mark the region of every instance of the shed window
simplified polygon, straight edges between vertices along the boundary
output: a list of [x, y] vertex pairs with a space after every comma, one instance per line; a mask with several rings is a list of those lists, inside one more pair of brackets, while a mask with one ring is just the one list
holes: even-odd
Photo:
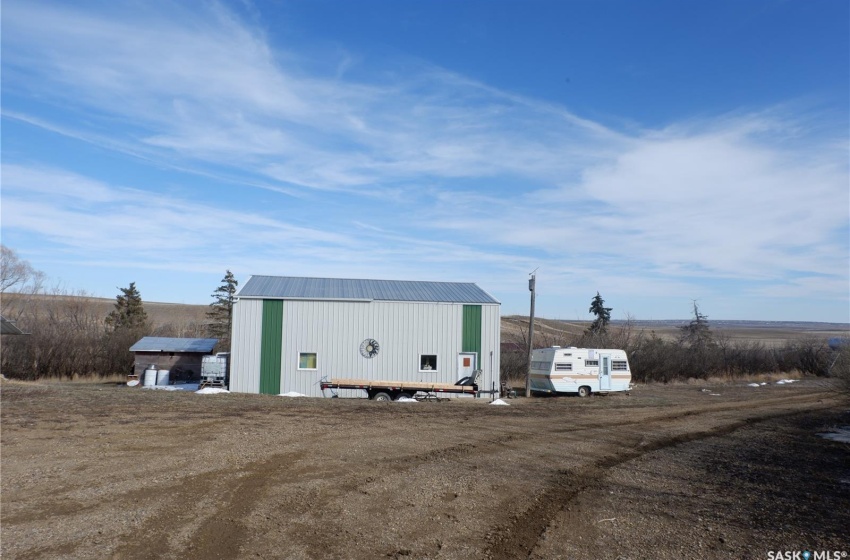
[[438, 371], [438, 366], [437, 355], [426, 355], [422, 354], [424, 355], [420, 355], [419, 362], [419, 372], [433, 372]]
[[627, 362], [623, 360], [613, 360], [612, 363], [612, 370], [619, 371], [627, 371], [628, 367], [627, 366]]
[[299, 353], [299, 364], [298, 369], [313, 370], [317, 369], [317, 353]]

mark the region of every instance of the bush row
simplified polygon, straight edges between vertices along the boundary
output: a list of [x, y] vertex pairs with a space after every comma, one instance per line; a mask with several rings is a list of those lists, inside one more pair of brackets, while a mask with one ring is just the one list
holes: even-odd
[[[627, 350], [634, 382], [666, 382], [714, 377], [741, 377], [767, 373], [802, 374], [818, 376], [846, 376], [845, 369], [850, 369], [850, 348], [839, 351], [830, 349], [826, 339], [813, 337], [805, 338], [776, 347], [753, 341], [734, 341], [722, 336], [713, 336], [697, 341], [663, 339], [653, 332], [639, 331], [628, 325], [608, 333], [594, 335], [590, 333], [554, 340], [535, 339], [535, 347], [570, 346], [593, 348], [617, 348]], [[521, 349], [527, 347], [527, 339], [520, 336], [504, 345], [501, 356], [501, 378], [517, 383], [524, 382], [527, 365], [527, 353]]]
[[40, 299], [36, 302], [20, 300], [18, 309], [7, 309], [3, 312], [16, 319], [16, 326], [28, 334], [21, 336], [9, 335], [3, 336], [0, 351], [0, 371], [8, 378], [31, 380], [46, 378], [72, 378], [76, 376], [107, 376], [130, 373], [135, 359], [129, 348], [143, 336], [205, 337], [205, 325], [192, 322], [154, 325], [149, 322], [136, 328], [113, 328], [107, 324], [101, 308], [93, 305], [83, 297], [55, 297]]

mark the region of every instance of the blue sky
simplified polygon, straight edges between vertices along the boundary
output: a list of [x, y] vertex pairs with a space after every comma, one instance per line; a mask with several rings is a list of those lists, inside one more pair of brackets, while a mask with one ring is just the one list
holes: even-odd
[[485, 1], [61, 2], [6, 0], [2, 10], [2, 241], [61, 287], [110, 298], [133, 280], [145, 300], [205, 304], [228, 268], [243, 284], [251, 274], [476, 282], [502, 302], [502, 314], [528, 313], [527, 273], [538, 268], [538, 316], [585, 320], [591, 298], [599, 291], [617, 319], [687, 318], [695, 299], [710, 319], [850, 321], [850, 4], [844, 1]]

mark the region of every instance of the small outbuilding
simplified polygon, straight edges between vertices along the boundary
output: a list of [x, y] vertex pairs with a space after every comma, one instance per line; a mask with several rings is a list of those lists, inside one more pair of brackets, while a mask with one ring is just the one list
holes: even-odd
[[29, 333], [24, 333], [21, 329], [16, 326], [14, 321], [8, 320], [0, 314], [0, 334], [7, 335], [23, 335]]
[[152, 365], [159, 369], [170, 370], [170, 380], [200, 381], [202, 357], [206, 355], [210, 355], [218, 342], [216, 338], [182, 338], [160, 337], [143, 337], [129, 349], [135, 354], [134, 367], [134, 374], [142, 378], [145, 369]]
[[[275, 394], [296, 392], [310, 396], [322, 396], [320, 382], [327, 378], [347, 378], [452, 384], [480, 368], [479, 388], [484, 389], [499, 388], [500, 303], [476, 284], [470, 283], [252, 276], [237, 294], [233, 309], [230, 390], [236, 392]], [[361, 391], [342, 396], [360, 396]]]

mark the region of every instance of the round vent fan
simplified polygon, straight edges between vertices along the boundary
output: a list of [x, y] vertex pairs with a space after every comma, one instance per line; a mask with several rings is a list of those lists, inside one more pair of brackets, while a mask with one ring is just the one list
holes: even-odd
[[377, 355], [380, 347], [377, 341], [373, 339], [368, 338], [362, 342], [360, 346], [360, 351], [361, 355], [365, 358], [371, 358]]

